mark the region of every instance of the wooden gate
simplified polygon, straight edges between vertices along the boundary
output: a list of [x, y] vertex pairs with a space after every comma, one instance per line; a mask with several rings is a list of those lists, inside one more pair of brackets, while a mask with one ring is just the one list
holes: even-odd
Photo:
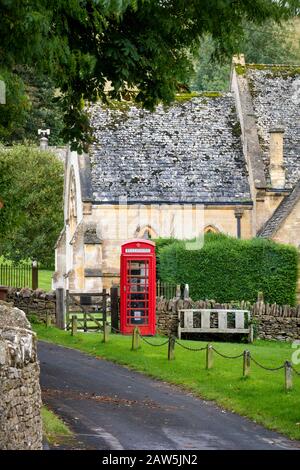
[[77, 328], [86, 332], [92, 330], [103, 331], [103, 327], [106, 322], [110, 321], [110, 310], [108, 300], [109, 295], [104, 288], [101, 293], [94, 293], [72, 292], [66, 291], [66, 326], [67, 330], [71, 329], [72, 316], [76, 314], [77, 320]]

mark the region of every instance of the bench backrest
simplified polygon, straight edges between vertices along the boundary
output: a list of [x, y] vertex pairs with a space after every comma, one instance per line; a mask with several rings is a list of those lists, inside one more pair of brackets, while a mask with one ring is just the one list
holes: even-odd
[[[182, 329], [194, 331], [194, 318], [195, 314], [200, 314], [201, 326], [197, 327], [197, 330], [204, 330], [217, 329], [221, 332], [226, 332], [227, 329], [231, 331], [234, 329], [235, 331], [248, 329], [248, 325], [251, 317], [249, 310], [244, 310], [224, 309], [220, 310], [216, 309], [182, 309], [184, 310], [179, 310], [178, 315], [179, 321], [181, 322], [183, 314], [183, 324]], [[218, 326], [211, 325], [211, 314], [217, 314]], [[232, 324], [228, 327], [228, 314], [232, 314], [234, 318], [234, 327]]]

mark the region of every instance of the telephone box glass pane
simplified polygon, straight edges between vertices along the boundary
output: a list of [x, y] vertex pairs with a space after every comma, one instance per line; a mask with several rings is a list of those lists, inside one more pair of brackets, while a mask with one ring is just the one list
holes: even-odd
[[127, 263], [127, 284], [126, 289], [127, 295], [126, 308], [127, 312], [126, 317], [126, 321], [127, 325], [148, 325], [148, 312], [149, 290], [149, 260], [129, 260]]

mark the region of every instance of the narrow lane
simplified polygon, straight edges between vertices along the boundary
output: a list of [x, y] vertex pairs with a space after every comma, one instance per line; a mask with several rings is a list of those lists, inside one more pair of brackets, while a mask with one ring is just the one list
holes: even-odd
[[269, 449], [300, 449], [300, 442], [294, 442], [233, 413], [222, 410], [213, 404], [197, 398], [172, 386], [145, 376], [104, 360], [100, 360], [77, 351], [40, 341], [38, 349], [41, 366], [41, 383], [44, 401], [73, 428], [85, 448], [106, 450], [119, 449], [163, 450], [226, 449], [234, 450]]

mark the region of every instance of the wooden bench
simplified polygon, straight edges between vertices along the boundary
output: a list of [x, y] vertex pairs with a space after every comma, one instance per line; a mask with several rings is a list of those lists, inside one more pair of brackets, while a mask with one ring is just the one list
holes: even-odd
[[[184, 309], [178, 311], [178, 338], [180, 339], [182, 333], [211, 333], [234, 334], [248, 334], [248, 342], [253, 342], [253, 326], [250, 322], [251, 318], [251, 313], [247, 310], [219, 309]], [[212, 313], [217, 314], [217, 319], [218, 327], [212, 326], [211, 315]], [[196, 313], [200, 318], [200, 327], [194, 327], [194, 317]], [[231, 317], [231, 323], [234, 319], [234, 327], [228, 325], [228, 313]]]

